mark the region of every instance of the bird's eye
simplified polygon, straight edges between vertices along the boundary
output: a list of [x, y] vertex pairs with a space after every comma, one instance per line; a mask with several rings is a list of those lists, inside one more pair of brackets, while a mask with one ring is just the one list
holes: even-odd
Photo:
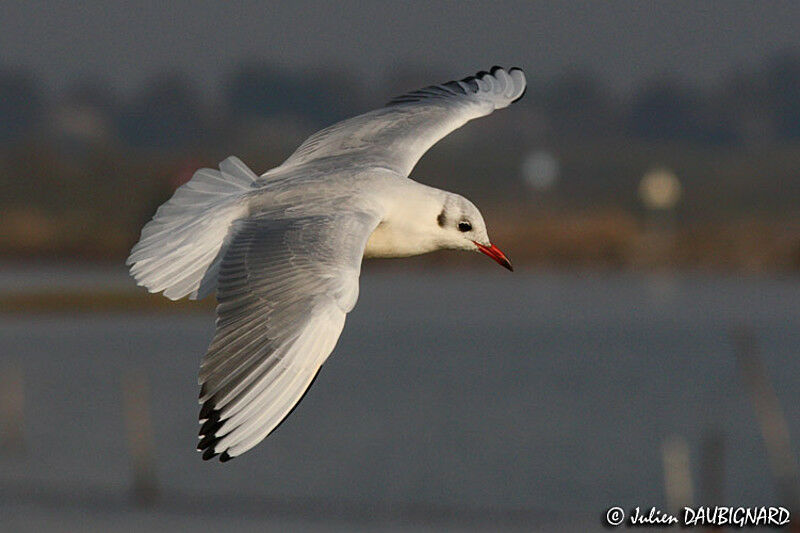
[[472, 226], [469, 222], [463, 221], [458, 223], [458, 227], [459, 231], [464, 232], [468, 232], [472, 230]]

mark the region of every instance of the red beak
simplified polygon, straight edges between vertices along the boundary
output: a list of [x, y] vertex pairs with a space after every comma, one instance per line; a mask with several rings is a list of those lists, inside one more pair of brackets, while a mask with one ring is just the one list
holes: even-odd
[[477, 249], [497, 262], [497, 263], [511, 271], [513, 271], [512, 264], [503, 252], [493, 244], [486, 246], [474, 241], [473, 242], [479, 248]]

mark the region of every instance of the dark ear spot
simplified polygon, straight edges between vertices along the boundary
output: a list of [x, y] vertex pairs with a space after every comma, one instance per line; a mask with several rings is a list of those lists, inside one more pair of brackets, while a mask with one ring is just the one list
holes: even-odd
[[440, 227], [444, 227], [446, 223], [445, 210], [444, 212], [444, 208], [439, 215], [437, 217], [437, 222]]

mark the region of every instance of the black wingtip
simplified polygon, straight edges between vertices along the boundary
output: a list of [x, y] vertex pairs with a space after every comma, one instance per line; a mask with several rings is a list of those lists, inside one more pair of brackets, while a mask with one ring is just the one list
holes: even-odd
[[200, 439], [197, 445], [197, 450], [202, 453], [203, 460], [209, 460], [220, 454], [214, 451], [215, 447], [222, 437], [217, 435], [224, 422], [220, 420], [221, 416], [219, 410], [215, 408], [215, 404], [213, 398], [203, 403], [200, 411], [199, 418], [202, 423], [199, 432]]
[[205, 420], [210, 418], [214, 410], [214, 406], [213, 402], [209, 400], [203, 403], [200, 410], [199, 415], [199, 420]]
[[203, 437], [216, 434], [219, 429], [221, 428], [224, 423], [223, 421], [220, 421], [219, 411], [213, 411], [211, 415], [201, 426], [199, 433], [200, 436]]
[[220, 439], [220, 438], [213, 434], [209, 434], [202, 437], [198, 443], [198, 450], [204, 450], [208, 448], [214, 448], [214, 447]]
[[235, 457], [230, 456], [226, 450], [225, 452], [224, 452], [220, 455], [219, 459], [221, 463], [227, 462], [233, 459]]
[[209, 448], [204, 451], [202, 455], [202, 459], [207, 461], [213, 458], [217, 455], [219, 455], [214, 452], [213, 448]]
[[[460, 83], [466, 84], [472, 92], [478, 92], [480, 88], [476, 80], [482, 80], [487, 76], [495, 77], [498, 71], [503, 70], [509, 74], [515, 71], [525, 72], [517, 66], [507, 70], [503, 66], [495, 65], [488, 71], [482, 70], [471, 76], [468, 76], [458, 81], [450, 81], [437, 85], [430, 86], [395, 97], [388, 102], [385, 106], [392, 106], [415, 102], [432, 97], [447, 96], [454, 94], [459, 94], [463, 95], [469, 93]], [[518, 101], [525, 93], [524, 89], [521, 95], [512, 101], [512, 103]]]

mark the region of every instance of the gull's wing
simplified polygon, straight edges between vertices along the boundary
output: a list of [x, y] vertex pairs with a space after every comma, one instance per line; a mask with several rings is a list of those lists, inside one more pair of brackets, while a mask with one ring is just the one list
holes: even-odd
[[507, 71], [500, 67], [493, 67], [490, 72], [480, 72], [474, 76], [421, 89], [395, 98], [385, 107], [335, 124], [313, 135], [302, 144], [279, 169], [302, 164], [318, 159], [347, 155], [357, 157], [360, 163], [387, 167], [406, 177], [420, 158], [433, 144], [470, 120], [490, 114], [495, 110], [506, 107], [523, 96], [527, 84], [522, 69], [514, 68]]
[[379, 221], [377, 216], [365, 213], [341, 212], [331, 216], [318, 215], [291, 217], [283, 215], [258, 214], [235, 223], [233, 237], [221, 262], [218, 281], [216, 334], [201, 364], [199, 379], [201, 385], [200, 438], [198, 447], [206, 460], [220, 454], [223, 461], [241, 454], [254, 446], [275, 429], [301, 399], [335, 345], [342, 330], [346, 314], [354, 306], [358, 293], [358, 280], [365, 242]]

